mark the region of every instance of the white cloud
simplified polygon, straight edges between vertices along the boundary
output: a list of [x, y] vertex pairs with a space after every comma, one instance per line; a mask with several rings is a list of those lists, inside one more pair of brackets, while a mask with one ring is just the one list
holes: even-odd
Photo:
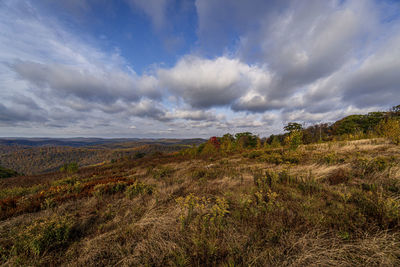
[[225, 57], [219, 57], [215, 59], [207, 59], [195, 56], [188, 56], [181, 59], [172, 69], [161, 69], [157, 72], [161, 84], [170, 90], [169, 91], [177, 96], [181, 97], [184, 101], [197, 108], [207, 108], [215, 106], [229, 106], [248, 91], [252, 91], [261, 92], [267, 90], [271, 80], [271, 76], [265, 68], [246, 64], [236, 59], [232, 59]]

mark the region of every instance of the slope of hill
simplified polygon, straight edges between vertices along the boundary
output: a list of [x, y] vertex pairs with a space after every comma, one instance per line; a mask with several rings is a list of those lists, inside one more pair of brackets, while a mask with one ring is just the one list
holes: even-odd
[[13, 177], [18, 175], [18, 173], [16, 171], [4, 168], [0, 166], [0, 178], [8, 178]]
[[400, 162], [399, 147], [382, 138], [353, 141], [341, 141], [303, 145], [294, 150], [287, 147], [262, 147], [223, 153], [203, 147], [203, 154], [193, 155], [191, 151], [160, 155], [134, 160], [127, 159], [101, 165], [81, 168], [75, 173], [58, 173], [2, 179], [0, 185], [0, 263], [7, 265], [152, 266], [400, 266]]

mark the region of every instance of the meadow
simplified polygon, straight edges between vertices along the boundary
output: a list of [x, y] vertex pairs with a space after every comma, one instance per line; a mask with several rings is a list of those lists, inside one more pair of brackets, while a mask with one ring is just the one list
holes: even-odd
[[[372, 138], [352, 141], [333, 141], [299, 146], [295, 149], [267, 146], [223, 152], [209, 140], [202, 153], [194, 153], [199, 147], [173, 153], [155, 155], [134, 160], [125, 159], [73, 171], [3, 179], [0, 189], [0, 260], [3, 265], [126, 266], [393, 266], [400, 265], [400, 164], [399, 147], [386, 138]], [[208, 146], [216, 148], [205, 152]]]

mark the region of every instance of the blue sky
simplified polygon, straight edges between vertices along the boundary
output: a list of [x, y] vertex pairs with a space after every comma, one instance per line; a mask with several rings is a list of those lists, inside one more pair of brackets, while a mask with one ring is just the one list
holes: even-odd
[[282, 131], [282, 126], [291, 120], [308, 124], [333, 121], [346, 115], [386, 109], [399, 104], [400, 94], [400, 3], [395, 1], [349, 0], [305, 1], [283, 0], [237, 0], [120, 0], [116, 1], [96, 0], [71, 0], [67, 1], [45, 0], [0, 0], [0, 119], [0, 136], [44, 136], [57, 137], [80, 136], [113, 137], [207, 137], [226, 133], [248, 131], [264, 136]]

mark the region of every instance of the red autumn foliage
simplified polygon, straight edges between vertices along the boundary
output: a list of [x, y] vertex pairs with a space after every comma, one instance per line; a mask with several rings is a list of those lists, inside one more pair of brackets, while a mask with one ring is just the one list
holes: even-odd
[[220, 148], [220, 143], [218, 139], [216, 139], [218, 138], [214, 136], [210, 138], [208, 142], [212, 144], [212, 146], [213, 144], [215, 148], [218, 149]]

